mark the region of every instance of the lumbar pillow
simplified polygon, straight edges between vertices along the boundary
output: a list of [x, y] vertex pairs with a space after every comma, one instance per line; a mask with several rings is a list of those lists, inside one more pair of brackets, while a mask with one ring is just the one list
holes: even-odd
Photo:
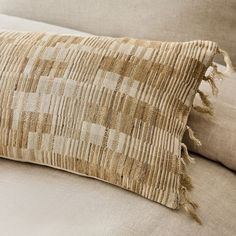
[[173, 209], [184, 208], [196, 221], [201, 222], [195, 212], [197, 205], [189, 199], [188, 193], [192, 188], [191, 180], [186, 171], [186, 165], [193, 160], [188, 155], [186, 145], [181, 141], [185, 130], [190, 128], [186, 125], [195, 94], [201, 92], [198, 88], [207, 69], [211, 65], [214, 55], [220, 52], [216, 43], [208, 41], [194, 41], [182, 43], [177, 42], [173, 43], [124, 38], [63, 36], [38, 33], [2, 32], [0, 36], [0, 99], [1, 103], [0, 118], [0, 156], [11, 159], [45, 165], [96, 178], [124, 188]]
[[[187, 145], [190, 151], [198, 153], [207, 158], [220, 162], [229, 168], [236, 171], [236, 99], [235, 93], [236, 89], [236, 73], [233, 73], [223, 80], [218, 80], [210, 87], [204, 80], [201, 84], [200, 88], [205, 94], [209, 94], [209, 97], [211, 101], [211, 107], [214, 107], [214, 109], [211, 116], [202, 113], [192, 109], [188, 121], [188, 125], [192, 127], [196, 137], [200, 138], [202, 145], [198, 145], [190, 139], [188, 133], [184, 137], [184, 141]], [[217, 65], [219, 72], [223, 72], [226, 69], [221, 65]], [[194, 102], [198, 106], [201, 102], [197, 95]], [[211, 94], [211, 87], [213, 88], [213, 94]], [[223, 78], [221, 75], [219, 78]]]

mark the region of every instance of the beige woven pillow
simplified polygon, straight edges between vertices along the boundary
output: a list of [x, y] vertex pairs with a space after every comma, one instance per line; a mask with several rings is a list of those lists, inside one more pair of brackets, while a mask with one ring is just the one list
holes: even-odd
[[118, 39], [106, 37], [87, 37], [65, 36], [36, 33], [2, 32], [0, 38], [0, 156], [16, 160], [35, 163], [61, 169], [99, 179], [132, 191], [142, 196], [174, 209], [182, 207], [200, 223], [195, 211], [197, 205], [187, 198], [187, 192], [192, 189], [191, 181], [186, 172], [186, 164], [191, 160], [188, 155], [186, 147], [181, 141], [186, 128], [186, 124], [193, 100], [206, 70], [211, 64], [213, 57], [219, 50], [215, 42], [205, 41], [196, 41], [181, 43], [173, 43], [123, 38]]

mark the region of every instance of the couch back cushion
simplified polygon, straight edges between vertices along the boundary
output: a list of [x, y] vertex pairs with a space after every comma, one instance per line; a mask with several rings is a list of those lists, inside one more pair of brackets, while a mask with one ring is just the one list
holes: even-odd
[[83, 31], [92, 33], [98, 35], [105, 35], [118, 37], [123, 36], [171, 41], [182, 41], [200, 39], [212, 40], [218, 42], [221, 47], [229, 51], [234, 62], [236, 62], [236, 0], [230, 0], [225, 1], [219, 0], [200, 0], [196, 1], [178, 0], [103, 0], [43, 0], [39, 1], [25, 0], [0, 0], [0, 13], [18, 16], [50, 23]]

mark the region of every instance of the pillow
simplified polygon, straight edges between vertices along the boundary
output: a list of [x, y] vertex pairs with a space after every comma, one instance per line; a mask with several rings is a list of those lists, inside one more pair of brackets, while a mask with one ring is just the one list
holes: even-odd
[[[214, 107], [214, 112], [212, 116], [207, 116], [194, 110], [191, 111], [190, 116], [188, 121], [188, 125], [191, 126], [196, 135], [202, 142], [201, 146], [197, 145], [196, 146], [186, 133], [184, 137], [184, 141], [192, 152], [198, 153], [212, 160], [220, 162], [229, 168], [236, 171], [236, 101], [235, 90], [236, 92], [236, 73], [234, 73], [229, 76], [223, 80], [216, 81], [216, 85], [219, 89], [219, 92], [217, 96], [209, 95], [210, 99]], [[208, 94], [211, 94], [211, 89], [205, 81], [200, 86], [201, 90]], [[220, 72], [224, 72], [224, 67], [220, 65], [217, 65]], [[199, 104], [200, 100], [197, 95], [194, 103]]]
[[198, 88], [207, 69], [211, 65], [214, 55], [221, 52], [216, 43], [210, 41], [172, 42], [165, 42], [142, 40], [127, 38], [116, 38], [92, 36], [86, 37], [55, 35], [39, 33], [1, 32], [0, 37], [0, 102], [1, 106], [0, 115], [0, 156], [15, 160], [40, 164], [95, 178], [118, 186], [173, 209], [182, 208], [200, 223], [196, 212], [197, 205], [189, 199], [188, 193], [192, 188], [191, 180], [186, 171], [186, 165], [193, 160], [188, 155], [187, 147], [181, 142], [185, 130], [188, 117], [196, 93], [201, 93]]

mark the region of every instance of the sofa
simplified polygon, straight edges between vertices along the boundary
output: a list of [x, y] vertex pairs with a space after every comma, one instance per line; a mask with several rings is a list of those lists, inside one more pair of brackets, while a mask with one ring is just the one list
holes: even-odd
[[[233, 171], [218, 163], [207, 159], [197, 154], [190, 154], [196, 159], [196, 164], [190, 166], [189, 171], [193, 179], [194, 188], [192, 196], [200, 205], [199, 213], [204, 223], [200, 225], [185, 216], [182, 211], [174, 211], [127, 191], [103, 182], [42, 166], [38, 166], [33, 164], [16, 162], [0, 158], [0, 234], [4, 236], [19, 235], [55, 235], [59, 236], [70, 235], [123, 235], [127, 236], [138, 235], [190, 235], [225, 236], [236, 235], [236, 177]], [[147, 38], [156, 38], [160, 35], [154, 35], [156, 15], [161, 11], [155, 1], [148, 1], [143, 14], [141, 10], [145, 1], [129, 1], [135, 4], [127, 3], [127, 7], [121, 8], [121, 4], [126, 4], [126, 1], [118, 1], [120, 4], [115, 4], [115, 1], [81, 1], [40, 1], [0, 0], [0, 29], [19, 31], [42, 31], [65, 34], [88, 35], [80, 31], [103, 35], [120, 36], [124, 35]], [[177, 36], [177, 40], [190, 39], [194, 37], [214, 37], [213, 31], [201, 30], [196, 27], [196, 31], [190, 31], [189, 35], [183, 34]], [[178, 5], [173, 4], [172, 8], [164, 7], [163, 12], [172, 10], [170, 19], [173, 23], [178, 14], [174, 11]], [[219, 34], [216, 40], [220, 40], [228, 50], [232, 49], [233, 42], [227, 43], [227, 38]], [[173, 37], [171, 26], [160, 39], [166, 40]], [[213, 1], [201, 1], [205, 8]], [[230, 4], [234, 1], [230, 1], [224, 10], [230, 9]], [[213, 22], [207, 26], [215, 27]], [[177, 26], [181, 27], [181, 22], [177, 22]], [[129, 21], [134, 18], [137, 23]], [[161, 23], [156, 23], [160, 29]], [[156, 1], [163, 4], [165, 1]], [[182, 33], [183, 28], [179, 28]]]

